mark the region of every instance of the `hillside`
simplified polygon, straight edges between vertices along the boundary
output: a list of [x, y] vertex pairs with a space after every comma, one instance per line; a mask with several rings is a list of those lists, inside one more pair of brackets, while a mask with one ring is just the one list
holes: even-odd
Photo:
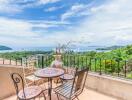
[[110, 47], [98, 48], [95, 50], [112, 50], [124, 47], [122, 46], [110, 46]]
[[6, 46], [0, 45], [0, 50], [12, 50], [12, 48]]

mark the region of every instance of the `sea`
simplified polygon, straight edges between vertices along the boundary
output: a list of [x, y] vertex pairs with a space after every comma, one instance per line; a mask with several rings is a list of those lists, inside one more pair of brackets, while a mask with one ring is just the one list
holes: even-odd
[[[55, 47], [30, 47], [26, 48], [14, 48], [11, 50], [0, 50], [0, 53], [13, 52], [27, 51], [50, 51], [55, 50]], [[110, 51], [108, 50], [95, 50], [98, 48], [103, 48], [106, 46], [87, 46], [89, 47], [85, 47], [71, 48], [67, 49], [75, 52], [83, 52], [90, 51], [103, 52]]]

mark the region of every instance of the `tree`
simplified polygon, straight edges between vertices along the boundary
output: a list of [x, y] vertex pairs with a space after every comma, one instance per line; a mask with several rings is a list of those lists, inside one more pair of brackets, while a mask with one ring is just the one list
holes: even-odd
[[126, 48], [126, 54], [131, 55], [132, 55], [132, 45], [128, 45]]

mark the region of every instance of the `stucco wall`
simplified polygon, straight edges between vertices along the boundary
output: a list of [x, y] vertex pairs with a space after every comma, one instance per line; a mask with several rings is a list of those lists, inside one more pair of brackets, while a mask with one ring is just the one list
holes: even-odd
[[18, 66], [14, 67], [16, 66], [10, 66], [12, 65], [8, 66], [7, 65], [5, 66], [0, 65], [0, 100], [1, 100], [6, 97], [10, 96], [15, 93], [14, 85], [13, 84], [9, 73], [11, 73], [16, 72], [21, 74], [22, 76], [22, 68]]
[[103, 93], [109, 95], [116, 97], [122, 100], [132, 100], [132, 81], [128, 80], [120, 79], [104, 75], [100, 75], [93, 73], [89, 73], [87, 78], [86, 85], [87, 88], [90, 88]]

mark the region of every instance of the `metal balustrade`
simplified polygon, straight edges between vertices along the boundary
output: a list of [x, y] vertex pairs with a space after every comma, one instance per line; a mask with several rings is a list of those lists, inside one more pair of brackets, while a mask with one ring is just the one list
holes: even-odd
[[[118, 61], [114, 59], [109, 59], [95, 58], [91, 58], [88, 56], [76, 55], [72, 54], [74, 55], [69, 54], [65, 54], [61, 56], [63, 57], [62, 58], [63, 66], [68, 67], [76, 67], [89, 66], [89, 70], [92, 72], [100, 73], [98, 74], [100, 75], [104, 74], [109, 75], [121, 77], [128, 78], [132, 79], [132, 66], [129, 66], [129, 70], [127, 65], [128, 61], [126, 60]], [[39, 55], [35, 56], [38, 58], [38, 63], [37, 67], [43, 68], [46, 67], [50, 66], [50, 65], [55, 58], [51, 54], [49, 54], [44, 55]], [[3, 65], [12, 65], [21, 66], [23, 65], [23, 61], [22, 58], [17, 59], [7, 58], [9, 59], [4, 58], [0, 58], [0, 64]]]

